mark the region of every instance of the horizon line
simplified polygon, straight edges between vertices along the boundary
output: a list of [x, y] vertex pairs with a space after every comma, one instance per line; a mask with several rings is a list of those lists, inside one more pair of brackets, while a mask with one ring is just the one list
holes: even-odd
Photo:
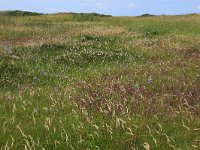
[[176, 16], [191, 15], [199, 15], [200, 13], [195, 12], [191, 13], [174, 14], [157, 14], [145, 13], [138, 15], [114, 15], [106, 14], [95, 12], [70, 12], [62, 11], [58, 12], [60, 11], [56, 12], [44, 12], [32, 11], [26, 10], [14, 9], [11, 9], [7, 10], [0, 10], [0, 12], [13, 11], [19, 11], [24, 12], [37, 13], [43, 15], [48, 15], [59, 14], [63, 13], [70, 14], [93, 14], [91, 13], [95, 14], [106, 15], [114, 17], [135, 17], [145, 15], [149, 15], [153, 17], [154, 16]]

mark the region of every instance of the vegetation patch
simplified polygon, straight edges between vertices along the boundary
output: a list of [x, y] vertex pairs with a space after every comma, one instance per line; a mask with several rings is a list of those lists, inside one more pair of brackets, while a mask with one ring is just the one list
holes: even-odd
[[105, 17], [113, 17], [111, 15], [107, 15], [95, 13], [72, 13], [73, 15], [73, 19], [76, 21], [80, 21], [78, 22], [85, 21], [97, 21], [100, 19], [98, 18]]
[[0, 16], [37, 16], [42, 15], [44, 14], [34, 12], [22, 11], [18, 10], [14, 10], [12, 11], [0, 11]]
[[157, 15], [149, 14], [143, 14], [139, 17], [152, 17]]
[[40, 48], [39, 50], [42, 54], [42, 52], [46, 52], [46, 53], [54, 51], [54, 52], [63, 50], [67, 48], [67, 46], [66, 45], [56, 44], [43, 44]]
[[28, 86], [29, 83], [31, 79], [29, 75], [28, 74], [27, 69], [23, 67], [23, 68], [19, 65], [18, 65], [14, 62], [9, 62], [5, 60], [6, 61], [1, 62], [0, 67], [0, 84], [1, 88], [12, 89], [19, 88], [21, 86]]
[[165, 25], [159, 24], [161, 25], [152, 25], [154, 24], [150, 25], [149, 27], [149, 25], [142, 27], [141, 30], [143, 34], [144, 37], [150, 38], [154, 38], [158, 36], [162, 36], [170, 32], [169, 31], [169, 30], [167, 26]]
[[183, 55], [188, 58], [199, 58], [200, 56], [200, 50], [198, 48], [194, 47], [190, 48], [176, 48], [173, 50]]

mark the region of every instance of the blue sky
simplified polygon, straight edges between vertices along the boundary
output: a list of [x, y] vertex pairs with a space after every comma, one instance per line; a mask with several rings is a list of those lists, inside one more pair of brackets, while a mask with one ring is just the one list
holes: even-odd
[[65, 12], [94, 12], [113, 15], [114, 16], [131, 16], [140, 15], [146, 13], [154, 14], [158, 15], [165, 14], [179, 14], [196, 13], [200, 13], [200, 0], [0, 0], [0, 10], [22, 10], [40, 12], [46, 13]]

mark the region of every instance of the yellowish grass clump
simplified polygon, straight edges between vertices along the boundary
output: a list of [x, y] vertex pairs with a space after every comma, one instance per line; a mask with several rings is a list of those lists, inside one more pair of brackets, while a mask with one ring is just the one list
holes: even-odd
[[89, 29], [85, 29], [81, 31], [82, 34], [91, 35], [104, 36], [115, 35], [124, 33], [125, 31], [123, 28], [119, 27], [110, 27], [98, 26], [100, 27], [93, 26], [93, 27]]

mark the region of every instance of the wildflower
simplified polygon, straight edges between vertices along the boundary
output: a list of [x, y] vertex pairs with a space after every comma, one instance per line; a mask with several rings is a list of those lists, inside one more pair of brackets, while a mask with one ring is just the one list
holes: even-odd
[[8, 101], [6, 102], [11, 101], [12, 97], [11, 98], [11, 93], [9, 91], [6, 95], [6, 99], [4, 100]]
[[97, 97], [97, 93], [95, 92], [93, 92], [92, 95], [93, 98], [96, 98]]
[[36, 81], [37, 79], [37, 77], [33, 77], [33, 80]]
[[152, 78], [150, 76], [147, 81], [148, 84], [152, 84], [153, 82]]
[[39, 110], [39, 108], [37, 107], [35, 108], [34, 108], [33, 112], [36, 114], [38, 114]]
[[45, 72], [42, 68], [40, 71], [40, 75], [45, 76], [47, 76], [47, 72]]
[[9, 56], [13, 54], [13, 52], [11, 48], [11, 46], [7, 45], [5, 46], [4, 46], [2, 51], [0, 51], [0, 56]]

